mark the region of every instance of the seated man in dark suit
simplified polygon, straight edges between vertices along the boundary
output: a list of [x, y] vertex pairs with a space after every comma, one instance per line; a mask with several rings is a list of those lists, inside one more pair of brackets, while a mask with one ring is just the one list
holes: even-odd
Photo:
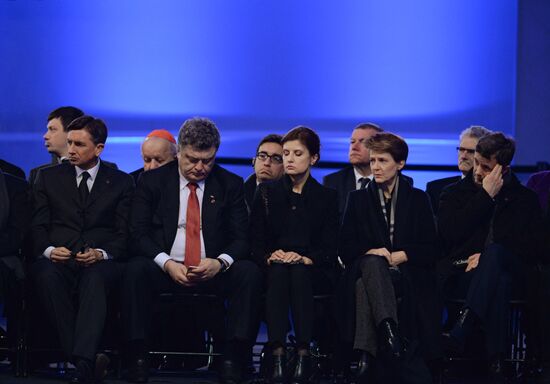
[[19, 167], [2, 159], [0, 159], [0, 170], [6, 173], [20, 178], [25, 179], [25, 172]]
[[127, 264], [122, 287], [122, 320], [127, 326], [128, 349], [133, 352], [133, 364], [128, 380], [143, 382], [147, 380], [146, 340], [149, 332], [152, 314], [151, 309], [157, 293], [164, 292], [196, 292], [213, 293], [228, 298], [226, 343], [221, 374], [222, 381], [226, 383], [236, 383], [241, 380], [243, 359], [254, 340], [256, 319], [258, 313], [262, 282], [259, 268], [249, 260], [249, 249], [247, 235], [248, 218], [244, 198], [242, 179], [215, 164], [215, 158], [220, 142], [219, 131], [211, 120], [201, 118], [194, 118], [186, 121], [181, 128], [178, 137], [178, 161], [144, 173], [140, 177], [131, 209], [130, 231], [134, 247], [132, 260]]
[[0, 169], [0, 302], [5, 304], [8, 323], [8, 341], [10, 346], [15, 347], [15, 339], [11, 337], [18, 333], [13, 331], [23, 323], [16, 310], [20, 306], [22, 289], [21, 285], [24, 277], [24, 272], [20, 257], [20, 250], [24, 236], [30, 221], [28, 186], [27, 182], [23, 179], [4, 173]]
[[372, 178], [372, 173], [370, 167], [370, 161], [369, 150], [365, 147], [365, 142], [377, 133], [384, 130], [374, 123], [363, 123], [356, 126], [353, 131], [350, 141], [349, 152], [349, 158], [350, 166], [346, 167], [339, 171], [326, 175], [323, 179], [323, 185], [335, 189], [338, 195], [339, 217], [342, 219], [349, 191], [350, 192], [356, 190], [365, 188], [367, 184]]
[[[120, 267], [115, 260], [125, 257], [127, 238], [127, 218], [134, 186], [131, 176], [107, 166], [99, 158], [107, 138], [107, 129], [103, 121], [89, 116], [83, 116], [72, 121], [67, 128], [68, 158], [70, 162], [42, 169], [39, 174], [33, 190], [33, 214], [31, 232], [33, 243], [33, 254], [38, 258], [31, 268], [32, 277], [38, 296], [56, 329], [63, 349], [67, 356], [76, 366], [76, 374], [72, 382], [89, 383], [94, 380], [94, 359], [96, 359], [95, 376], [101, 375], [106, 365], [105, 355], [96, 356], [105, 323], [107, 295], [119, 279]], [[74, 300], [75, 292], [77, 297], [77, 307]]]
[[252, 204], [257, 187], [260, 183], [268, 181], [275, 181], [281, 178], [284, 172], [282, 155], [283, 153], [281, 142], [283, 136], [276, 134], [269, 134], [262, 139], [257, 147], [256, 154], [252, 161], [254, 168], [254, 174], [250, 175], [245, 182], [244, 186], [245, 200], [249, 211], [251, 210]]
[[514, 141], [501, 133], [495, 132], [481, 138], [477, 144], [474, 156], [474, 168], [465, 178], [445, 189], [441, 196], [438, 220], [439, 228], [446, 250], [446, 257], [439, 262], [438, 271], [444, 296], [452, 298], [466, 297], [465, 303], [451, 331], [444, 335], [447, 349], [461, 351], [464, 345], [465, 338], [477, 323], [485, 330], [486, 338], [485, 342], [491, 363], [489, 373], [502, 380], [502, 357], [508, 346], [506, 338], [508, 321], [509, 301], [513, 295], [521, 294], [524, 290], [531, 266], [538, 263], [542, 244], [542, 216], [536, 195], [521, 184], [509, 167], [516, 149]]
[[[43, 137], [46, 149], [52, 156], [52, 161], [32, 169], [29, 175], [29, 181], [31, 189], [33, 188], [39, 171], [44, 168], [59, 164], [63, 161], [68, 162], [67, 134], [68, 135], [67, 127], [73, 120], [84, 115], [80, 109], [70, 106], [57, 108], [48, 115], [47, 122], [47, 130]], [[103, 161], [104, 165], [107, 165], [117, 169], [116, 164]]]
[[130, 173], [134, 179], [137, 184], [138, 179], [142, 172], [155, 169], [172, 161], [176, 160], [177, 152], [177, 146], [176, 141], [169, 131], [162, 129], [157, 129], [150, 132], [146, 137], [141, 146], [141, 153], [143, 161], [143, 167]]
[[426, 192], [430, 198], [434, 215], [437, 216], [439, 205], [439, 198], [442, 191], [445, 187], [458, 181], [465, 177], [470, 171], [473, 168], [475, 148], [479, 139], [490, 133], [490, 131], [481, 126], [472, 126], [461, 132], [460, 137], [459, 146], [456, 148], [458, 152], [458, 168], [462, 175], [460, 176], [455, 176], [434, 180], [427, 183]]

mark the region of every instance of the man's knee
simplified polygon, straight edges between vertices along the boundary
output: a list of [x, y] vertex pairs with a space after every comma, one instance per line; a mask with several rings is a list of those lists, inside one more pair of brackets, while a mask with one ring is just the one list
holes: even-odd
[[258, 266], [254, 263], [248, 260], [241, 260], [236, 262], [231, 266], [230, 270], [236, 280], [241, 282], [242, 284], [255, 286], [260, 287], [262, 280], [262, 274]]
[[38, 260], [35, 264], [31, 266], [31, 278], [36, 286], [40, 289], [48, 289], [57, 286], [63, 279], [63, 277], [60, 269], [62, 266], [52, 262], [49, 260], [43, 259], [45, 260]]
[[368, 254], [360, 258], [359, 265], [359, 266], [362, 271], [364, 270], [368, 270], [376, 268], [380, 268], [382, 267], [387, 268], [388, 264], [385, 258], [377, 255], [372, 255]]

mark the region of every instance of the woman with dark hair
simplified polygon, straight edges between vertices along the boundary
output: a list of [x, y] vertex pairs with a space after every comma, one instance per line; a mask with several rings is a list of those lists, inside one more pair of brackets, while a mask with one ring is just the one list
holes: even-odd
[[283, 138], [283, 159], [285, 174], [281, 180], [261, 184], [254, 200], [251, 212], [251, 245], [254, 259], [263, 266], [266, 274], [266, 315], [269, 341], [273, 355], [272, 369], [269, 374], [271, 382], [280, 383], [286, 380], [286, 368], [285, 341], [288, 328], [288, 313], [290, 308], [297, 342], [297, 353], [296, 366], [288, 371], [292, 383], [306, 383], [312, 372], [309, 348], [312, 337], [314, 305], [314, 293], [330, 293], [334, 285], [330, 278], [336, 263], [338, 216], [336, 192], [319, 184], [310, 174], [311, 167], [318, 162], [320, 154], [320, 141], [318, 135], [311, 129], [299, 126], [289, 131]]
[[431, 382], [430, 374], [420, 356], [429, 358], [433, 356], [438, 334], [438, 318], [435, 293], [436, 284], [434, 266], [437, 256], [436, 229], [428, 196], [422, 191], [412, 187], [401, 174], [408, 154], [408, 146], [402, 138], [391, 133], [377, 133], [365, 143], [370, 152], [370, 161], [374, 179], [365, 189], [350, 192], [343, 220], [340, 242], [340, 255], [347, 268], [351, 269], [349, 286], [356, 294], [356, 315], [354, 348], [363, 352], [359, 374], [361, 381], [367, 374], [366, 356], [371, 364], [375, 360], [392, 369], [381, 370], [386, 376], [382, 382]]

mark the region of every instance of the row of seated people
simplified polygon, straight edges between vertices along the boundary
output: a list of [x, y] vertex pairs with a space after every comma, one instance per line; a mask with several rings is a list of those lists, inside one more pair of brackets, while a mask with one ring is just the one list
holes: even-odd
[[[2, 219], [3, 247], [13, 256], [29, 226], [29, 277], [57, 332], [63, 350], [77, 368], [73, 383], [98, 381], [108, 361], [98, 350], [105, 322], [107, 297], [118, 285], [125, 346], [134, 363], [128, 380], [146, 382], [148, 339], [151, 329], [151, 308], [159, 292], [210, 292], [227, 299], [226, 337], [220, 376], [222, 383], [240, 383], [251, 346], [255, 343], [263, 292], [271, 357], [267, 378], [273, 382], [307, 383], [312, 373], [310, 345], [312, 339], [314, 294], [325, 293], [336, 294], [341, 369], [348, 367], [351, 349], [362, 351], [358, 380], [376, 372], [382, 382], [432, 382], [427, 363], [442, 356], [442, 348], [460, 350], [468, 333], [478, 324], [486, 329], [486, 342], [495, 377], [500, 375], [500, 364], [506, 348], [506, 312], [514, 287], [525, 285], [532, 267], [544, 261], [548, 236], [536, 194], [521, 185], [509, 167], [514, 154], [514, 140], [476, 126], [463, 133], [458, 150], [462, 178], [450, 181], [438, 198], [413, 187], [413, 180], [401, 174], [408, 157], [407, 142], [373, 124], [361, 124], [353, 132], [350, 144], [350, 167], [325, 178], [323, 186], [311, 176], [311, 168], [320, 160], [320, 139], [314, 131], [300, 125], [283, 136], [271, 135], [260, 142], [254, 161], [255, 174], [246, 181], [214, 164], [221, 137], [215, 124], [206, 118], [188, 119], [179, 130], [178, 143], [165, 131], [155, 131], [143, 144], [144, 169], [135, 173], [137, 188], [132, 177], [99, 159], [107, 138], [107, 128], [101, 120], [88, 116], [64, 117], [55, 113], [77, 110], [67, 106], [51, 113], [45, 138], [47, 148], [61, 159], [57, 166], [44, 166], [31, 172], [31, 212], [27, 212], [25, 182], [12, 192], [12, 176], [3, 174], [5, 194]], [[455, 324], [441, 341], [442, 297], [462, 286], [465, 304]], [[296, 361], [289, 367], [284, 349], [290, 310], [296, 341]], [[439, 207], [434, 217], [432, 203]]]

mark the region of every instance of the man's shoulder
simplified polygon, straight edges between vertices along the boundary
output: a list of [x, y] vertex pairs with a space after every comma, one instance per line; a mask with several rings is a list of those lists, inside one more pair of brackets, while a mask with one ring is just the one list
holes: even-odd
[[213, 168], [210, 175], [209, 175], [226, 183], [231, 184], [238, 184], [243, 185], [243, 178], [240, 176], [216, 164]]
[[114, 168], [102, 162], [100, 166], [101, 167], [103, 172], [110, 177], [113, 178], [120, 180], [132, 181], [133, 183], [133, 179], [131, 175], [125, 172], [118, 169], [119, 168]]
[[323, 184], [326, 185], [333, 187], [351, 174], [353, 175], [353, 168], [352, 166], [348, 166], [344, 168], [332, 173], [326, 175], [323, 179]]
[[434, 180], [433, 180], [427, 183], [426, 188], [427, 191], [431, 189], [440, 189], [444, 187], [453, 183], [455, 183], [461, 179], [461, 177], [459, 176], [453, 176], [451, 177], [442, 178]]
[[9, 191], [24, 191], [28, 186], [28, 185], [27, 181], [16, 176], [8, 173], [4, 173], [4, 178], [6, 182], [6, 185]]

